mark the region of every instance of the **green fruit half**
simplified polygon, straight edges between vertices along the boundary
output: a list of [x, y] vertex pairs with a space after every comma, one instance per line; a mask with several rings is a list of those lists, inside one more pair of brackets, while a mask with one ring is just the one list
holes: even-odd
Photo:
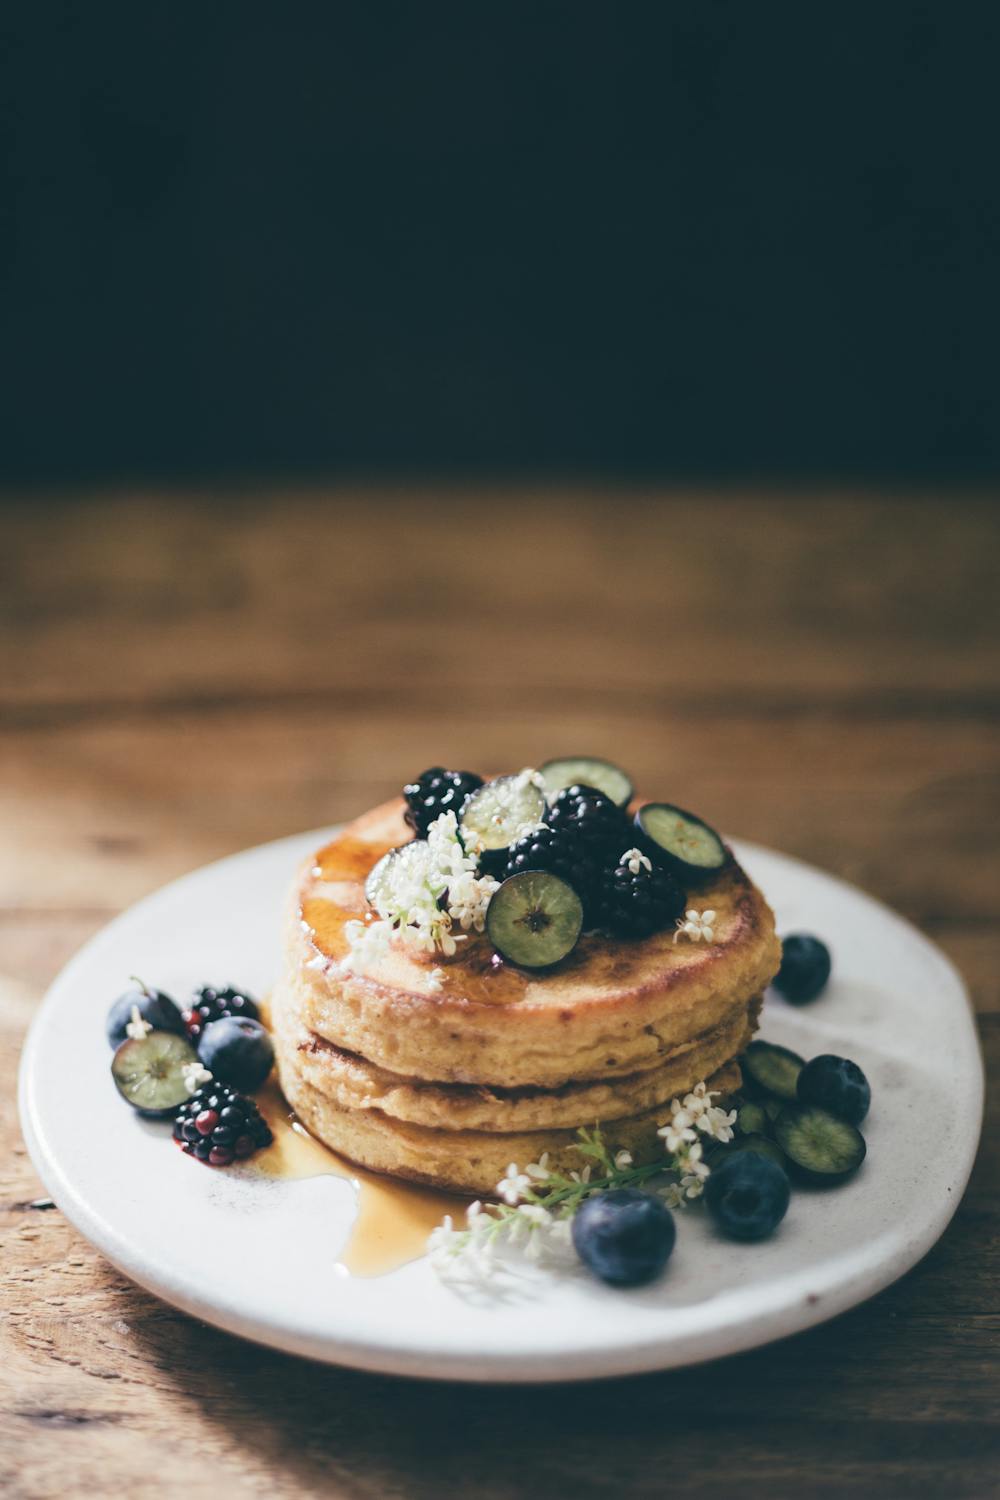
[[487, 911], [486, 924], [487, 934], [495, 949], [505, 958], [518, 965], [532, 969], [551, 966], [566, 956], [576, 945], [583, 924], [583, 907], [579, 896], [569, 884], [553, 874], [541, 871], [526, 871], [510, 877], [501, 884], [492, 897]]
[[115, 1051], [111, 1064], [112, 1076], [120, 1094], [131, 1106], [144, 1115], [162, 1117], [171, 1115], [193, 1092], [185, 1081], [185, 1066], [199, 1062], [196, 1051], [186, 1038], [165, 1031], [151, 1031], [141, 1039], [127, 1039]]
[[547, 761], [540, 769], [548, 793], [553, 794], [564, 788], [577, 784], [592, 787], [602, 792], [619, 806], [625, 806], [633, 797], [634, 791], [631, 781], [625, 772], [615, 764], [599, 758], [583, 757], [569, 757]]
[[677, 875], [682, 884], [691, 885], [706, 880], [724, 867], [728, 859], [728, 852], [719, 834], [700, 819], [671, 804], [649, 803], [640, 808], [635, 815], [635, 823], [653, 853]]
[[470, 830], [479, 836], [485, 849], [491, 851], [509, 847], [522, 833], [534, 828], [541, 822], [545, 811], [544, 792], [532, 782], [517, 775], [498, 778], [485, 784], [469, 796], [462, 810], [461, 828]]
[[834, 1184], [842, 1181], [856, 1171], [865, 1158], [867, 1149], [864, 1138], [855, 1126], [816, 1106], [804, 1105], [788, 1105], [774, 1123], [775, 1138], [800, 1177], [817, 1185]]

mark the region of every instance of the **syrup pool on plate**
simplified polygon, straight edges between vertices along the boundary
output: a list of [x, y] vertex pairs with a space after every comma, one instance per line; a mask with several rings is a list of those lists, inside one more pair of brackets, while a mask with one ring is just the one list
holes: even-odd
[[267, 1084], [256, 1100], [274, 1135], [274, 1142], [254, 1159], [253, 1165], [268, 1176], [289, 1180], [331, 1175], [351, 1181], [357, 1200], [357, 1211], [339, 1263], [348, 1274], [370, 1278], [385, 1274], [425, 1254], [429, 1232], [448, 1214], [457, 1220], [463, 1219], [468, 1200], [447, 1193], [414, 1185], [355, 1167], [312, 1137], [298, 1121], [274, 1082]]

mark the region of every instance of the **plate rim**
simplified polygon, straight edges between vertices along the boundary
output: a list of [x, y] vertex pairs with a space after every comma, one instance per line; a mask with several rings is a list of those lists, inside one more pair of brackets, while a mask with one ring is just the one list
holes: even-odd
[[166, 1274], [150, 1274], [145, 1256], [129, 1253], [128, 1237], [98, 1213], [50, 1155], [37, 1124], [32, 1085], [46, 1010], [97, 950], [114, 941], [120, 928], [191, 877], [216, 873], [257, 853], [315, 847], [343, 824], [287, 835], [228, 854], [178, 875], [125, 908], [86, 940], [51, 981], [32, 1019], [20, 1055], [17, 1096], [20, 1125], [31, 1161], [47, 1192], [71, 1224], [123, 1275], [177, 1310], [258, 1345], [318, 1361], [373, 1372], [436, 1380], [535, 1384], [607, 1378], [689, 1366], [768, 1344], [815, 1326], [878, 1294], [919, 1262], [942, 1236], [962, 1200], [980, 1146], [985, 1092], [984, 1066], [971, 996], [959, 970], [944, 951], [906, 918], [856, 885], [792, 855], [744, 840], [733, 840], [740, 856], [775, 858], [865, 899], [945, 969], [964, 1000], [968, 1016], [969, 1062], [975, 1057], [976, 1098], [967, 1100], [976, 1127], [951, 1191], [941, 1197], [915, 1234], [875, 1266], [860, 1264], [832, 1286], [802, 1298], [783, 1296], [775, 1307], [759, 1288], [759, 1305], [735, 1321], [680, 1336], [665, 1344], [654, 1339], [631, 1345], [527, 1356], [524, 1350], [419, 1350], [387, 1340], [303, 1335], [257, 1311], [252, 1319], [212, 1297], [201, 1297]]

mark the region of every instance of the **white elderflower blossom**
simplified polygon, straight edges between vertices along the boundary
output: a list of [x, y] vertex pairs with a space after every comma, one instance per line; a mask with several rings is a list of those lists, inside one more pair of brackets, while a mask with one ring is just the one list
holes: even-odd
[[469, 870], [453, 877], [448, 886], [448, 915], [466, 932], [473, 930], [480, 932], [485, 930], [486, 910], [493, 894], [498, 888], [500, 882], [490, 876], [477, 877]]
[[637, 875], [642, 868], [651, 873], [652, 869], [651, 860], [641, 851], [637, 848], [632, 848], [625, 851], [619, 860], [619, 864], [627, 866], [632, 875]]
[[520, 790], [527, 785], [531, 785], [544, 793], [546, 789], [546, 784], [541, 772], [531, 767], [526, 767], [521, 770], [514, 779], [516, 788]]
[[393, 929], [389, 921], [381, 920], [368, 923], [361, 920], [351, 920], [345, 924], [344, 935], [348, 943], [348, 952], [341, 961], [340, 967], [343, 972], [362, 972], [378, 962], [388, 950]]
[[455, 1230], [452, 1215], [446, 1215], [441, 1224], [432, 1230], [428, 1240], [427, 1247], [432, 1266], [437, 1270], [443, 1270], [449, 1261], [458, 1251], [461, 1234]]
[[692, 1116], [679, 1100], [675, 1099], [671, 1102], [671, 1118], [656, 1133], [664, 1140], [666, 1150], [671, 1153], [679, 1152], [689, 1143], [695, 1142], [697, 1137]]
[[444, 970], [436, 965], [428, 974], [425, 981], [425, 987], [428, 993], [439, 993], [442, 989], [445, 977]]
[[546, 1182], [550, 1176], [549, 1165], [549, 1152], [544, 1152], [537, 1163], [528, 1163], [524, 1170], [527, 1176], [534, 1182]]
[[684, 1099], [682, 1107], [699, 1131], [725, 1144], [733, 1138], [733, 1127], [736, 1117], [736, 1110], [726, 1111], [714, 1105], [712, 1101], [719, 1097], [719, 1093], [709, 1091], [705, 1083], [701, 1081]]
[[614, 1155], [614, 1165], [617, 1170], [622, 1171], [629, 1167], [633, 1164], [633, 1156], [628, 1150], [622, 1149]]
[[194, 1094], [202, 1085], [211, 1081], [213, 1076], [211, 1072], [196, 1060], [182, 1065], [182, 1076], [184, 1084], [190, 1094]]
[[154, 1029], [151, 1023], [147, 1021], [142, 1017], [137, 1004], [132, 1004], [130, 1014], [130, 1018], [125, 1028], [126, 1035], [131, 1039], [142, 1041], [148, 1033]]
[[714, 910], [707, 909], [701, 912], [694, 909], [690, 909], [685, 912], [684, 918], [678, 918], [673, 941], [676, 942], [682, 935], [693, 941], [703, 940], [710, 943], [714, 940], [714, 926], [717, 914]]
[[521, 1172], [514, 1162], [509, 1163], [504, 1176], [496, 1186], [495, 1191], [497, 1196], [512, 1206], [517, 1205], [531, 1188], [531, 1178], [526, 1174]]

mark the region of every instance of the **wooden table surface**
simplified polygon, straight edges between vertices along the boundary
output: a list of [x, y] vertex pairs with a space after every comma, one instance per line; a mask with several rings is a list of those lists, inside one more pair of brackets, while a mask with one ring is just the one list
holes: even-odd
[[829, 868], [897, 907], [944, 947], [969, 981], [992, 1074], [1000, 1068], [997, 828], [1000, 823], [1000, 508], [991, 497], [654, 493], [530, 489], [288, 492], [15, 499], [0, 510], [0, 818], [2, 1319], [0, 1323], [0, 1491], [19, 1500], [68, 1495], [421, 1497], [754, 1496], [983, 1496], [996, 1492], [1000, 1456], [1000, 1151], [995, 1090], [973, 1183], [948, 1233], [913, 1272], [867, 1305], [780, 1345], [686, 1371], [587, 1386], [528, 1390], [411, 1383], [316, 1366], [253, 1347], [173, 1312], [117, 1275], [41, 1196], [17, 1128], [13, 1083], [21, 1038], [47, 984], [79, 944], [127, 904], [176, 874], [258, 841], [353, 815], [430, 763], [514, 768], [560, 751], [604, 754], [625, 762], [641, 787], [695, 807], [720, 826]]

